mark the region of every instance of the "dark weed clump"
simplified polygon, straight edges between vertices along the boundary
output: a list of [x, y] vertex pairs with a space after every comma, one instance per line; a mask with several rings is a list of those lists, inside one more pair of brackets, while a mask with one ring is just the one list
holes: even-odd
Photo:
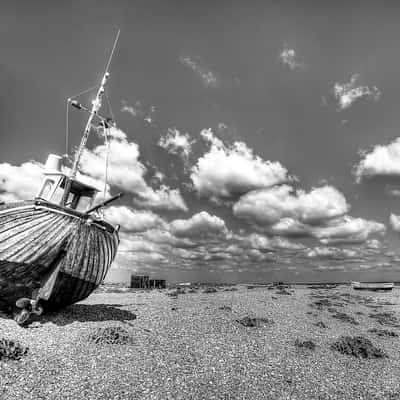
[[323, 298], [322, 299], [315, 301], [314, 302], [309, 304], [310, 307], [315, 308], [319, 310], [321, 310], [325, 307], [329, 307], [333, 306], [333, 304], [329, 299]]
[[374, 319], [380, 324], [385, 326], [400, 327], [400, 325], [399, 321], [393, 312], [383, 312], [381, 313], [369, 314], [369, 317]]
[[380, 329], [374, 328], [373, 329], [369, 329], [368, 332], [376, 334], [377, 336], [384, 337], [399, 337], [399, 336], [396, 332], [384, 329]]
[[332, 314], [332, 316], [333, 318], [341, 320], [341, 321], [355, 325], [359, 325], [359, 323], [351, 316], [345, 313], [339, 312], [334, 313], [336, 314]]
[[13, 340], [2, 338], [0, 338], [0, 360], [4, 359], [13, 360], [20, 360], [22, 357], [27, 355], [29, 348], [25, 346], [24, 346], [18, 342]]
[[242, 325], [246, 327], [259, 327], [265, 325], [271, 325], [275, 322], [271, 319], [263, 318], [252, 318], [247, 316], [243, 318], [235, 321]]
[[302, 341], [298, 339], [296, 339], [294, 343], [295, 346], [299, 349], [304, 349], [314, 351], [316, 347], [316, 345], [313, 340], [308, 340]]
[[218, 308], [220, 309], [218, 310], [227, 311], [231, 312], [232, 310], [232, 308], [230, 306], [224, 305]]
[[314, 324], [314, 325], [318, 327], [326, 329], [327, 328], [329, 327], [324, 323], [325, 322], [320, 321]]
[[378, 348], [374, 346], [370, 340], [362, 336], [357, 336], [353, 337], [347, 336], [341, 336], [337, 341], [331, 344], [331, 349], [340, 352], [341, 354], [350, 355], [355, 357], [368, 359], [379, 358], [386, 358], [387, 356], [383, 350]]
[[204, 293], [215, 293], [219, 291], [216, 288], [212, 287], [208, 287], [204, 289], [203, 292]]
[[94, 331], [94, 332], [89, 335], [89, 340], [97, 344], [117, 344], [122, 345], [131, 343], [133, 338], [131, 334], [127, 330], [122, 327], [118, 326], [109, 326], [111, 327], [99, 328]]

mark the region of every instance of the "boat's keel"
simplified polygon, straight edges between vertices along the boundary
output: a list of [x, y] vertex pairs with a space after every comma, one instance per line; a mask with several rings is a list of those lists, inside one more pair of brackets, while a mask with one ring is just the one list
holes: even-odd
[[42, 285], [39, 290], [35, 292], [32, 299], [26, 298], [27, 297], [19, 298], [16, 302], [16, 306], [21, 310], [14, 316], [14, 320], [21, 326], [25, 324], [30, 318], [34, 314], [41, 315], [43, 311], [43, 308], [40, 304], [41, 301], [47, 301], [51, 295], [54, 289], [57, 278], [60, 270], [61, 262], [62, 258], [66, 251], [62, 250], [56, 259], [53, 264], [53, 268], [49, 272], [44, 279]]

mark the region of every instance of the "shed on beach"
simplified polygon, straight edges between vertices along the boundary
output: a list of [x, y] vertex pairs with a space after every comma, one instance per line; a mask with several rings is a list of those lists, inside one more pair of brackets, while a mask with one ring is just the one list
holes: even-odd
[[150, 279], [149, 282], [149, 287], [151, 288], [155, 288], [162, 289], [166, 288], [166, 280], [164, 279]]
[[149, 282], [149, 276], [141, 275], [131, 275], [130, 287], [133, 288], [148, 288], [150, 287]]

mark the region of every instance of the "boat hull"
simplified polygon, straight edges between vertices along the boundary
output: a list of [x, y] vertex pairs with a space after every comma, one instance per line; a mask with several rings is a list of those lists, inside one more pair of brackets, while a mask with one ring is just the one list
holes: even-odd
[[84, 214], [45, 202], [32, 200], [0, 206], [0, 302], [14, 307], [16, 300], [22, 297], [33, 298], [43, 286], [49, 275], [57, 268], [56, 278], [50, 294], [40, 303], [45, 310], [58, 309], [79, 301], [85, 298], [103, 281], [116, 254], [119, 241], [118, 232], [110, 225], [103, 221], [95, 220]]
[[394, 285], [395, 284], [391, 282], [383, 283], [370, 283], [354, 282], [355, 281], [351, 282], [351, 285], [354, 290], [358, 290], [377, 291], [389, 291], [393, 289]]

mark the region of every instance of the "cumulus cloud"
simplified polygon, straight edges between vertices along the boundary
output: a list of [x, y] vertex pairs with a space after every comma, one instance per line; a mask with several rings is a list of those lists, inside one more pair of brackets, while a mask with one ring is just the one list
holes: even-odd
[[114, 225], [120, 225], [122, 231], [137, 232], [141, 232], [149, 230], [149, 229], [165, 227], [166, 223], [161, 217], [154, 213], [150, 211], [144, 210], [134, 210], [129, 207], [123, 206], [111, 206], [106, 209], [104, 217], [109, 222]]
[[346, 259], [358, 257], [359, 255], [357, 251], [352, 249], [341, 248], [333, 247], [320, 247], [316, 247], [308, 250], [306, 256], [310, 258], [316, 258], [339, 259]]
[[125, 139], [117, 140], [109, 140], [108, 144], [99, 145], [92, 150], [85, 150], [82, 157], [80, 167], [83, 172], [98, 179], [105, 179], [106, 173], [106, 161], [108, 159], [107, 176], [109, 184], [130, 193], [134, 194], [134, 202], [141, 207], [159, 209], [187, 211], [187, 207], [178, 189], [171, 189], [164, 185], [158, 189], [154, 189], [149, 186], [144, 179], [147, 169], [139, 159], [140, 154], [138, 145]]
[[202, 80], [203, 84], [207, 87], [219, 87], [219, 80], [215, 73], [208, 68], [200, 59], [199, 57], [194, 57], [186, 55], [183, 55], [179, 57], [180, 62], [185, 66], [190, 69]]
[[175, 128], [173, 129], [169, 129], [167, 134], [159, 139], [158, 145], [168, 151], [168, 153], [174, 154], [182, 156], [185, 163], [187, 163], [192, 149], [192, 145], [195, 143], [195, 139], [193, 141], [188, 133], [182, 134]]
[[299, 63], [298, 64], [296, 51], [292, 48], [290, 48], [286, 43], [280, 53], [278, 58], [282, 65], [286, 66], [290, 68], [290, 70], [295, 70], [293, 69], [299, 68], [303, 66], [303, 65]]
[[266, 189], [262, 189], [250, 192], [241, 197], [237, 203], [233, 206], [233, 211], [236, 216], [250, 221], [256, 224], [264, 224], [271, 225], [279, 222], [286, 218], [288, 224], [291, 220], [303, 223], [312, 223], [316, 221], [334, 218], [344, 214], [349, 210], [349, 206], [341, 192], [331, 186], [323, 186], [318, 188], [314, 188], [308, 193], [302, 190], [295, 191], [292, 186], [286, 185], [282, 185]]
[[214, 200], [232, 198], [233, 196], [242, 194], [254, 189], [268, 187], [290, 180], [287, 169], [278, 162], [266, 161], [254, 154], [252, 150], [243, 142], [236, 142], [231, 146], [226, 146], [220, 139], [216, 138], [210, 129], [201, 131], [201, 137], [211, 145], [209, 151], [199, 158], [196, 164], [192, 168], [191, 178], [194, 188], [201, 196], [208, 197]]
[[391, 214], [390, 217], [389, 222], [390, 220], [390, 225], [393, 230], [397, 232], [400, 232], [400, 217], [399, 215]]
[[359, 77], [359, 74], [355, 74], [351, 76], [349, 83], [335, 83], [333, 90], [334, 97], [338, 102], [338, 106], [340, 110], [348, 109], [357, 99], [364, 98], [371, 99], [375, 101], [379, 100], [381, 94], [377, 87], [360, 86], [356, 86], [356, 83]]
[[43, 167], [41, 164], [34, 162], [26, 162], [19, 166], [15, 166], [8, 163], [4, 163], [0, 164], [0, 200], [5, 201], [11, 201], [26, 200], [34, 198], [37, 194], [40, 188], [43, 177]]
[[357, 182], [360, 182], [363, 178], [367, 178], [377, 176], [400, 176], [400, 138], [387, 145], [376, 145], [371, 151], [362, 153], [362, 159], [355, 165], [354, 174]]
[[302, 190], [294, 191], [290, 185], [282, 185], [277, 187], [252, 191], [242, 196], [233, 208], [234, 215], [247, 221], [257, 229], [264, 230], [274, 235], [288, 236], [311, 237], [318, 239], [322, 243], [326, 244], [341, 243], [358, 243], [365, 242], [372, 235], [385, 233], [385, 228], [384, 224], [346, 215], [350, 208], [342, 193], [333, 187], [326, 185], [318, 188], [314, 188], [308, 193]]
[[386, 228], [384, 224], [374, 221], [361, 218], [354, 218], [348, 215], [328, 222], [325, 226], [315, 227], [312, 231], [314, 236], [318, 238], [323, 244], [346, 243], [361, 243], [366, 241], [372, 234], [385, 234]]
[[199, 238], [211, 238], [217, 236], [225, 236], [228, 231], [224, 221], [220, 218], [205, 211], [202, 211], [192, 216], [190, 219], [179, 219], [175, 220], [170, 223], [171, 231], [176, 237]]

